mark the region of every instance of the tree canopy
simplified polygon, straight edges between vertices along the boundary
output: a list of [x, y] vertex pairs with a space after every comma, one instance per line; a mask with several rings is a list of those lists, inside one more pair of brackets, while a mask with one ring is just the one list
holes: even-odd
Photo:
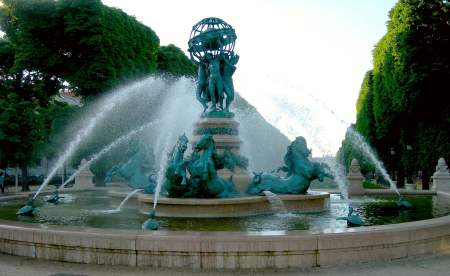
[[376, 45], [373, 54], [373, 70], [369, 71], [365, 76], [357, 103], [357, 112], [356, 129], [363, 134], [377, 151], [380, 157], [386, 161], [393, 158], [390, 153], [395, 154], [396, 167], [400, 170], [405, 170], [407, 174], [412, 174], [421, 169], [428, 177], [440, 156], [450, 160], [450, 104], [446, 99], [448, 95], [448, 81], [450, 77], [450, 5], [449, 1], [435, 0], [400, 0], [389, 13], [389, 20], [387, 26], [387, 32]]
[[168, 73], [176, 77], [181, 76], [194, 76], [197, 71], [197, 66], [185, 55], [181, 49], [172, 44], [166, 46], [161, 46], [158, 51], [157, 60], [158, 68], [160, 72], [164, 73]]
[[156, 62], [159, 45], [159, 38], [152, 30], [120, 10], [103, 5], [100, 0], [1, 0], [4, 4], [0, 18], [1, 28], [16, 46], [15, 69], [26, 68], [43, 72], [56, 76], [70, 83], [75, 90], [82, 95], [94, 95], [110, 89], [123, 81], [143, 76], [156, 71]]
[[[67, 87], [85, 98], [93, 99], [97, 96], [119, 85], [153, 73], [164, 72], [177, 76], [194, 74], [196, 66], [174, 45], [159, 48], [159, 39], [153, 30], [120, 10], [103, 5], [100, 0], [0, 0], [0, 30], [5, 33], [0, 42], [0, 166], [13, 166], [18, 165], [25, 168], [41, 156], [50, 157], [58, 153], [58, 147], [63, 146], [65, 137], [70, 137], [68, 125], [74, 123], [78, 117], [77, 113], [82, 114], [91, 106], [87, 102], [84, 108], [70, 107], [65, 104], [55, 102], [52, 98], [62, 87]], [[91, 153], [105, 144], [100, 144], [103, 140], [99, 139], [99, 143], [93, 146]]]

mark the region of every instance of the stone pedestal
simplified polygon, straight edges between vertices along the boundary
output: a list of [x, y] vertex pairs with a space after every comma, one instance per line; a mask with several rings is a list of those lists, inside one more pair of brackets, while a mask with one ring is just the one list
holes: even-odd
[[[236, 154], [240, 154], [240, 146], [242, 142], [239, 138], [239, 130], [238, 132], [239, 123], [232, 118], [201, 118], [195, 125], [193, 138], [191, 139], [191, 143], [194, 144], [198, 142], [202, 136], [202, 135], [209, 134], [213, 135], [213, 139], [218, 153], [222, 154], [227, 149]], [[236, 186], [236, 189], [240, 192], [245, 192], [252, 178], [248, 171], [236, 167], [233, 172], [227, 169], [223, 169], [218, 171], [219, 176], [226, 180], [228, 180], [232, 175], [232, 179]]]
[[363, 184], [364, 176], [361, 174], [359, 162], [355, 159], [351, 160], [351, 165], [349, 169], [349, 173], [347, 174], [348, 188], [348, 192], [349, 196], [354, 195], [360, 195], [365, 194], [365, 189], [364, 191]]
[[415, 190], [416, 188], [416, 184], [414, 183], [405, 183], [405, 189], [408, 190]]
[[444, 159], [445, 158], [440, 158], [436, 167], [436, 170], [432, 177], [433, 181], [433, 185], [432, 189], [438, 191], [447, 192], [445, 193], [450, 193], [450, 175], [448, 167]]
[[[77, 176], [75, 177], [75, 181], [74, 188], [80, 189], [81, 188], [90, 188], [94, 187], [94, 183], [93, 181], [94, 175], [90, 170], [88, 166], [87, 166], [79, 172]], [[85, 167], [84, 166], [87, 161], [83, 159], [80, 164], [79, 168]]]

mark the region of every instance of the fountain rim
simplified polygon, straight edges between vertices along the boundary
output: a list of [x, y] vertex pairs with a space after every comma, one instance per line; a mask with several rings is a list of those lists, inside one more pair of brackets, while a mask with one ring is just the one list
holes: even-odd
[[[112, 234], [119, 232], [133, 233], [147, 235], [153, 235], [160, 236], [161, 234], [174, 235], [174, 233], [183, 234], [202, 234], [203, 237], [208, 234], [215, 235], [222, 233], [239, 234], [245, 236], [275, 236], [273, 237], [296, 235], [324, 235], [333, 234], [360, 233], [398, 229], [401, 230], [407, 230], [412, 227], [432, 225], [434, 223], [444, 223], [448, 225], [450, 230], [450, 214], [444, 216], [415, 221], [381, 225], [363, 226], [355, 228], [350, 228], [334, 229], [337, 231], [329, 231], [293, 230], [257, 231], [199, 231], [177, 230], [159, 230], [152, 232], [145, 230], [102, 228], [79, 226], [53, 225], [43, 225], [38, 223], [17, 221], [4, 219], [0, 219], [0, 240], [2, 239], [1, 230], [5, 227], [14, 227], [26, 229], [37, 229], [55, 231], [73, 231], [90, 233], [101, 232], [101, 233], [108, 232]], [[0, 203], [20, 199], [24, 199], [30, 196], [23, 194], [21, 195], [15, 195], [0, 197]], [[424, 196], [436, 196], [440, 195], [450, 199], [450, 193], [436, 191], [436, 194], [421, 194]], [[97, 188], [91, 189], [72, 189], [66, 191], [68, 192], [82, 192], [100, 190]], [[328, 196], [331, 193], [325, 192], [313, 192]], [[48, 190], [42, 193], [42, 195], [52, 194]], [[265, 196], [252, 196], [261, 198], [266, 201]], [[280, 195], [283, 196], [296, 196], [294, 195]], [[377, 192], [372, 195], [380, 195]], [[276, 233], [272, 235], [269, 233]], [[193, 200], [199, 200], [195, 198]]]
[[[153, 231], [93, 228], [85, 227], [40, 225], [35, 223], [0, 220], [0, 252], [21, 256], [58, 261], [131, 266], [147, 266], [173, 268], [214, 269], [309, 268], [319, 266], [340, 265], [360, 262], [390, 260], [421, 255], [437, 255], [448, 254], [450, 247], [450, 215], [441, 217], [405, 223], [342, 229], [335, 231], [314, 233], [308, 230], [252, 232], [236, 231], [169, 231], [163, 230]], [[450, 198], [450, 194], [437, 192], [445, 197]]]
[[6, 228], [10, 228], [18, 230], [30, 230], [54, 232], [76, 232], [90, 234], [102, 234], [120, 237], [125, 233], [138, 236], [153, 236], [157, 237], [164, 236], [173, 236], [171, 237], [181, 236], [186, 237], [186, 235], [208, 237], [222, 237], [226, 239], [228, 237], [277, 237], [302, 236], [313, 236], [353, 234], [373, 232], [391, 231], [396, 230], [400, 231], [409, 230], [416, 228], [427, 228], [427, 226], [445, 225], [450, 227], [450, 215], [422, 220], [392, 224], [381, 225], [365, 226], [350, 228], [335, 229], [335, 231], [324, 231], [316, 232], [309, 230], [299, 230], [249, 231], [201, 231], [179, 230], [161, 230], [153, 231], [134, 229], [124, 229], [102, 228], [79, 226], [53, 225], [43, 225], [38, 223], [18, 221], [4, 219], [0, 219], [0, 240], [2, 239], [1, 232]]

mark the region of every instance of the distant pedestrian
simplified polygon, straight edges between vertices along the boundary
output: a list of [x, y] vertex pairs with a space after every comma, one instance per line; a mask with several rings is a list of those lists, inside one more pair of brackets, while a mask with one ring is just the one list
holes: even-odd
[[2, 193], [4, 193], [4, 189], [5, 189], [4, 185], [5, 181], [5, 174], [4, 172], [0, 172], [0, 188]]

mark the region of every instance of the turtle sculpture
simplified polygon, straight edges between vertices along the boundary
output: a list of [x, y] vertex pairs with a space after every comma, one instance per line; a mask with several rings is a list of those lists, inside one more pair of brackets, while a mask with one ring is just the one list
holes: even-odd
[[398, 201], [397, 203], [397, 207], [402, 210], [407, 210], [413, 208], [413, 205], [403, 197], [401, 196], [400, 196]]
[[53, 194], [50, 197], [50, 198], [46, 200], [48, 202], [56, 205], [60, 203], [60, 199], [64, 197], [62, 197], [60, 196], [58, 190], [55, 190]]
[[33, 214], [35, 210], [34, 204], [34, 200], [35, 199], [31, 198], [26, 202], [25, 206], [21, 207], [16, 213], [16, 215], [21, 216], [33, 216]]
[[157, 220], [155, 218], [156, 215], [155, 210], [151, 209], [149, 213], [149, 217], [151, 217], [143, 223], [141, 228], [144, 230], [153, 230], [153, 231], [158, 229], [159, 228], [159, 224]]
[[347, 221], [347, 225], [355, 227], [362, 226], [365, 224], [364, 222], [358, 214], [353, 214], [354, 212], [353, 206], [352, 208], [350, 205], [348, 215], [345, 217], [339, 217], [335, 219], [338, 220], [343, 220]]

